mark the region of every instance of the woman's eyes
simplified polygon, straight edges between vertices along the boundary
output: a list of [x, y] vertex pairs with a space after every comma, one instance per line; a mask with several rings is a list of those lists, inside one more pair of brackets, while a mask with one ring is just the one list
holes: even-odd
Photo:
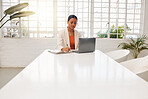
[[[73, 22], [70, 23], [73, 24]], [[76, 24], [75, 22], [74, 24]]]

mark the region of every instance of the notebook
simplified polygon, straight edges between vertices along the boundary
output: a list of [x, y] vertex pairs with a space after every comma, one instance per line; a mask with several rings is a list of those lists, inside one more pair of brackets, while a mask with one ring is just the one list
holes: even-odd
[[61, 54], [66, 52], [59, 50], [53, 50], [49, 49], [48, 52], [50, 52], [54, 54]]

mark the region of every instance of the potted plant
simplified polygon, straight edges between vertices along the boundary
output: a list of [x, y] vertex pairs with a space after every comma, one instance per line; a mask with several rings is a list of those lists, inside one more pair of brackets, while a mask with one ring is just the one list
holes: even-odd
[[[122, 39], [124, 36], [124, 25], [118, 26], [118, 30], [117, 27], [114, 25], [112, 25], [109, 32], [110, 32], [110, 38], [117, 38], [117, 37]], [[99, 38], [107, 38], [108, 29], [107, 31], [106, 29], [106, 33], [102, 34], [101, 35], [101, 30], [100, 30], [97, 35]], [[126, 32], [131, 31], [130, 26], [129, 28], [126, 24]], [[117, 34], [118, 32], [118, 36]]]
[[[10, 7], [4, 11], [4, 15], [5, 14], [0, 20], [1, 23], [3, 19], [8, 15], [10, 15], [10, 18], [5, 21], [0, 27], [1, 28], [2, 28], [4, 24], [5, 24], [9, 21], [15, 18], [19, 18], [20, 20], [21, 17], [25, 17], [36, 13], [32, 12], [34, 11], [24, 11], [18, 12], [29, 5], [28, 3], [20, 3], [14, 6]], [[16, 12], [18, 13], [15, 13]]]
[[146, 42], [146, 36], [141, 36], [135, 39], [131, 38], [129, 39], [129, 43], [122, 43], [117, 46], [120, 47], [120, 45], [122, 49], [125, 49], [130, 50], [130, 51], [135, 59], [136, 58], [137, 58], [139, 54], [142, 50], [144, 50], [148, 49], [148, 44]]

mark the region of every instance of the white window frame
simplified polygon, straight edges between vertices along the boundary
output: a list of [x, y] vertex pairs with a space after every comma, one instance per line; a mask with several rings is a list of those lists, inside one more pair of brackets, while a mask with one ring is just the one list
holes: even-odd
[[[87, 0], [88, 3], [88, 19], [90, 18], [90, 20], [88, 20], [89, 23], [87, 24], [87, 29], [89, 32], [87, 34], [88, 37], [93, 37], [94, 36], [94, 22], [95, 20], [94, 20], [94, 0]], [[142, 0], [143, 1], [141, 6], [141, 14], [142, 16], [140, 17], [140, 24], [141, 25], [139, 31], [140, 32], [139, 34], [132, 34], [132, 33], [128, 33], [126, 32], [126, 24], [127, 24], [127, 2], [128, 2], [128, 0], [125, 0], [126, 1], [126, 6], [125, 5], [124, 38], [126, 38], [126, 35], [142, 35], [142, 34], [140, 34], [140, 33], [143, 33], [144, 30], [143, 29], [144, 29], [144, 8], [146, 7], [144, 5], [145, 3], [144, 2], [145, 2], [145, 0]], [[53, 7], [55, 8], [53, 9], [53, 16], [54, 18], [53, 18], [53, 37], [57, 37], [57, 33], [59, 32], [57, 30], [58, 27], [57, 27], [57, 18], [59, 17], [57, 16], [57, 2], [56, 2], [57, 0], [53, 0]], [[108, 36], [108, 38], [110, 38], [110, 20], [111, 18], [110, 15], [111, 15], [110, 9], [111, 10], [111, 0], [108, 1], [108, 5], [110, 6], [108, 7], [108, 25], [107, 26], [109, 27], [107, 29], [108, 29], [107, 36]], [[86, 0], [81, 0], [81, 1], [78, 0], [73, 0], [73, 13], [75, 14], [76, 13], [78, 12], [75, 10], [76, 8], [75, 8], [76, 7], [76, 2], [83, 2], [84, 5], [84, 2], [86, 2]], [[39, 37], [39, 34], [41, 34], [39, 33], [39, 23], [37, 22], [37, 30], [36, 33], [37, 33], [37, 38]], [[119, 9], [117, 8], [118, 9], [117, 14], [118, 14], [118, 17], [117, 17], [116, 27], [120, 26], [118, 25]], [[132, 27], [133, 28], [133, 33], [134, 33], [134, 24], [135, 24], [135, 21], [133, 22], [133, 27]], [[65, 0], [65, 3], [69, 1], [69, 2], [72, 2], [72, 0]], [[3, 10], [1, 12], [4, 10], [2, 9], [2, 0], [1, 0], [0, 5], [1, 5], [1, 9]], [[102, 29], [102, 16], [101, 16], [101, 29]], [[3, 34], [2, 35], [0, 35], [1, 37], [5, 36]], [[2, 13], [0, 13], [0, 16], [2, 17]], [[83, 27], [83, 24], [82, 24], [82, 31], [84, 27]], [[101, 5], [102, 5], [103, 0], [101, 1]], [[135, 10], [134, 10], [134, 16], [136, 13], [135, 13]], [[66, 19], [67, 19], [67, 17], [65, 13], [65, 17], [66, 17]], [[82, 14], [84, 13], [82, 9]], [[91, 11], [91, 14], [89, 13], [89, 11]], [[1, 29], [1, 32], [3, 31], [3, 29]], [[18, 0], [19, 3], [21, 0]], [[118, 6], [117, 7], [119, 7], [119, 4], [117, 4]], [[91, 2], [91, 6], [89, 6]], [[70, 5], [68, 9], [70, 9]], [[66, 11], [66, 7], [65, 7], [65, 11]], [[29, 22], [29, 18], [28, 18], [28, 22]], [[11, 3], [11, 0], [10, 0], [10, 3]], [[135, 6], [134, 6], [134, 9], [135, 9]], [[82, 18], [83, 18], [83, 15], [82, 15]], [[82, 20], [82, 23], [83, 23], [83, 20]], [[118, 32], [117, 32], [117, 35], [118, 35]], [[118, 36], [117, 36], [117, 39], [118, 39]], [[119, 0], [117, 0], [119, 2]], [[37, 9], [39, 8], [37, 7]], [[68, 12], [69, 14], [70, 12]], [[64, 1], [64, 0], [61, 0]], [[38, 20], [38, 17], [37, 17]], [[67, 21], [67, 20], [64, 20]], [[27, 31], [30, 32], [30, 31]], [[38, 0], [37, 1], [38, 2]], [[137, 4], [135, 3], [135, 4]], [[83, 5], [82, 6], [83, 7]], [[103, 11], [101, 10], [101, 11]], [[134, 17], [134, 18], [136, 18]], [[118, 29], [117, 30], [118, 31]], [[38, 4], [38, 3], [37, 3]], [[38, 5], [37, 5], [38, 6]], [[102, 9], [102, 8], [101, 8]], [[102, 13], [102, 12], [101, 12]], [[89, 15], [90, 14], [90, 15]], [[29, 26], [29, 25], [28, 25]]]

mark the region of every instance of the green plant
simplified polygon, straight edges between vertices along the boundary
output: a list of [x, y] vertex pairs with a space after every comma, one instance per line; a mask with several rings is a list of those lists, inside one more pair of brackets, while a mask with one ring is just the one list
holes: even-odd
[[142, 37], [138, 37], [137, 39], [130, 38], [129, 41], [129, 43], [122, 43], [117, 46], [120, 47], [120, 45], [122, 49], [126, 49], [130, 50], [130, 51], [135, 59], [136, 58], [137, 58], [141, 51], [147, 49], [148, 49], [148, 44], [144, 42], [146, 42], [146, 36], [140, 36]]
[[107, 33], [103, 34], [102, 35], [100, 30], [97, 34], [98, 37], [101, 38], [107, 38]]
[[[117, 38], [117, 35], [118, 37], [119, 38], [123, 38], [124, 36], [124, 25], [118, 26], [118, 30], [115, 26], [116, 25], [112, 25], [110, 31], [109, 30], [110, 34], [110, 38]], [[107, 29], [105, 34], [101, 34], [101, 31], [98, 32], [97, 36], [101, 38], [107, 38], [107, 35], [108, 31]], [[126, 31], [130, 31], [131, 30], [130, 27], [126, 26]], [[118, 35], [117, 34], [118, 32]]]
[[[123, 31], [124, 33], [124, 25], [119, 26], [117, 31], [117, 27], [116, 29], [115, 25], [113, 25], [110, 30], [110, 38], [117, 38], [117, 35], [119, 39], [120, 38], [123, 38], [124, 36]], [[118, 31], [118, 35], [117, 34]]]
[[[15, 18], [21, 18], [21, 17], [25, 17], [31, 15], [35, 13], [33, 11], [22, 11], [22, 12], [15, 13], [16, 12], [21, 10], [29, 5], [28, 3], [21, 3], [11, 7], [5, 10], [4, 13], [5, 15], [2, 17], [2, 19], [0, 20], [1, 23], [2, 21], [7, 15], [10, 15], [10, 18], [7, 20], [1, 25], [0, 28], [2, 28], [4, 24], [6, 24], [7, 22]], [[14, 13], [14, 14], [13, 13]], [[13, 15], [12, 14], [13, 14]]]

